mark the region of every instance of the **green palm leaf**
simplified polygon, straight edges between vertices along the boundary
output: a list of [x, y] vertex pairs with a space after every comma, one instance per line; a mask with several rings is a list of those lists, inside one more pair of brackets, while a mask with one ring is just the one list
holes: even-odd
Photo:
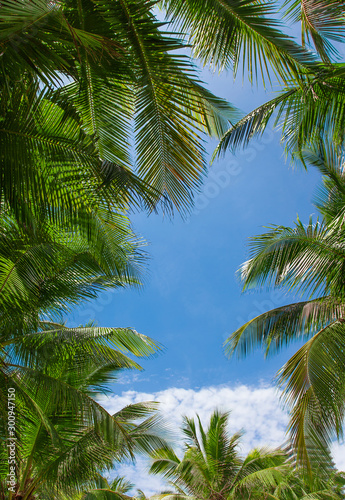
[[298, 73], [312, 67], [314, 62], [313, 56], [293, 41], [294, 40], [281, 32], [282, 25], [273, 17], [276, 13], [273, 4], [248, 0], [212, 0], [202, 3], [192, 1], [168, 0], [163, 4], [174, 23], [185, 33], [191, 33], [190, 38], [194, 55], [203, 62], [222, 69], [232, 67], [236, 73], [240, 65], [247, 70], [250, 80], [260, 77], [270, 79], [270, 70], [286, 82], [292, 75], [298, 79]]
[[334, 143], [339, 147], [343, 146], [344, 138], [343, 134], [345, 117], [343, 112], [345, 91], [344, 64], [320, 67], [320, 70], [313, 75], [302, 75], [298, 84], [290, 81], [285, 89], [274, 98], [249, 113], [225, 133], [213, 156], [219, 155], [228, 148], [236, 148], [240, 145], [246, 145], [250, 139], [263, 133], [272, 118], [272, 125], [282, 130], [282, 141], [286, 144], [286, 149], [294, 157], [303, 160], [305, 165], [304, 150], [316, 149], [324, 142]]
[[342, 302], [337, 303], [332, 297], [326, 297], [307, 301], [294, 303], [271, 310], [256, 317], [243, 325], [230, 336], [225, 344], [226, 353], [230, 356], [236, 351], [239, 357], [245, 356], [251, 352], [256, 348], [263, 347], [266, 354], [275, 353], [285, 346], [299, 338], [305, 339], [315, 334], [319, 330], [336, 319], [344, 316], [345, 308]]
[[318, 332], [293, 356], [279, 372], [279, 384], [284, 387], [283, 396], [289, 406], [293, 408], [290, 426], [290, 431], [294, 445], [299, 454], [298, 458], [310, 468], [314, 456], [310, 453], [306, 453], [309, 440], [326, 454], [335, 432], [339, 438], [342, 434], [342, 428], [345, 408], [344, 401], [345, 380], [343, 370], [344, 333], [343, 320], [339, 319]]
[[285, 15], [292, 21], [301, 23], [302, 45], [304, 46], [312, 41], [316, 49], [324, 62], [330, 63], [332, 58], [339, 56], [338, 50], [332, 45], [330, 41], [338, 42], [343, 42], [344, 24], [342, 5], [335, 1], [323, 0], [307, 0], [297, 1], [293, 0], [285, 2], [286, 11]]

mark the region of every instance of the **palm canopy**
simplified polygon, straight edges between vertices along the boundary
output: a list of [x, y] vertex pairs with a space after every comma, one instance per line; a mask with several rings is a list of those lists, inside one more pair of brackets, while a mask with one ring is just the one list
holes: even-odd
[[[308, 152], [309, 160], [327, 176], [317, 198], [317, 204], [324, 215], [324, 221], [315, 223], [311, 220], [305, 226], [298, 220], [294, 228], [278, 226], [251, 240], [251, 259], [242, 266], [241, 273], [245, 288], [267, 284], [306, 295], [305, 301], [277, 308], [254, 318], [231, 335], [227, 341], [226, 346], [229, 355], [236, 351], [242, 356], [259, 346], [265, 347], [267, 353], [275, 351], [299, 338], [308, 340], [278, 373], [278, 381], [283, 390], [283, 398], [292, 409], [289, 429], [299, 461], [311, 470], [313, 460], [319, 460], [321, 452], [328, 454], [327, 449], [335, 435], [342, 437], [345, 405], [343, 396], [345, 384], [344, 365], [344, 262], [343, 195], [344, 185], [343, 168], [331, 145], [318, 151]], [[332, 163], [336, 157], [338, 162]]]
[[10, 437], [6, 426], [8, 388], [16, 393], [16, 434], [18, 449], [18, 496], [22, 490], [25, 500], [31, 499], [37, 489], [51, 488], [72, 489], [84, 485], [102, 468], [112, 466], [114, 460], [132, 456], [135, 449], [150, 451], [155, 444], [161, 446], [163, 442], [152, 430], [156, 423], [151, 417], [142, 424], [132, 425], [132, 421], [152, 414], [153, 406], [144, 404], [125, 409], [113, 418], [93, 398], [107, 389], [107, 385], [121, 369], [141, 369], [133, 357], [152, 356], [160, 348], [153, 340], [129, 328], [101, 328], [91, 325], [72, 329], [58, 322], [59, 317], [83, 300], [95, 297], [100, 290], [136, 283], [141, 258], [137, 242], [131, 236], [126, 217], [117, 215], [124, 232], [112, 229], [105, 234], [106, 242], [99, 248], [99, 242], [88, 239], [82, 231], [73, 232], [52, 223], [44, 212], [30, 229], [19, 223], [8, 210], [1, 218], [0, 251], [1, 275], [0, 344], [1, 456], [1, 475], [4, 481], [8, 473], [6, 438]]
[[240, 443], [241, 434], [237, 433], [231, 436], [228, 432], [228, 413], [223, 413], [216, 410], [211, 416], [208, 428], [205, 430], [198, 416], [198, 424], [192, 419], [184, 418], [182, 429], [185, 438], [183, 459], [179, 459], [172, 448], [167, 448], [154, 452], [151, 473], [160, 474], [167, 479], [175, 491], [154, 495], [155, 500], [201, 500], [262, 499], [280, 500], [311, 499], [343, 499], [341, 491], [344, 481], [343, 476], [330, 467], [327, 475], [321, 471], [312, 482], [305, 482], [294, 466], [293, 454], [287, 450], [253, 449], [244, 458], [239, 454], [238, 447]]
[[227, 433], [228, 419], [228, 414], [215, 411], [211, 417], [209, 426], [205, 431], [198, 417], [198, 424], [192, 419], [185, 417], [183, 422], [182, 431], [185, 438], [185, 451], [182, 459], [178, 458], [173, 449], [167, 449], [159, 450], [153, 454], [153, 462], [151, 468], [151, 473], [163, 475], [175, 489], [175, 493], [163, 494], [158, 498], [175, 499], [213, 499], [245, 498], [256, 488], [260, 485], [277, 485], [279, 477], [283, 474], [285, 458], [281, 451], [253, 450], [243, 460], [238, 453], [238, 447], [241, 435], [237, 433], [231, 436]]
[[[132, 331], [121, 329], [104, 329], [88, 327], [69, 330], [62, 325], [44, 325], [43, 331], [25, 335], [3, 345], [4, 356], [2, 362], [0, 382], [1, 406], [1, 436], [11, 439], [6, 422], [7, 393], [9, 388], [15, 392], [16, 416], [16, 496], [26, 500], [31, 500], [40, 494], [52, 497], [59, 494], [70, 494], [92, 484], [97, 479], [99, 470], [112, 468], [115, 463], [126, 458], [133, 458], [135, 451], [150, 453], [156, 448], [164, 446], [164, 441], [159, 434], [160, 424], [155, 412], [155, 403], [140, 403], [126, 407], [111, 416], [93, 398], [106, 389], [107, 384], [114, 376], [114, 372], [124, 368], [141, 368], [124, 353], [128, 352], [140, 356], [152, 353], [156, 348], [151, 340]], [[1, 475], [4, 495], [6, 490], [8, 439], [1, 443]]]
[[[76, 177], [83, 176], [90, 180], [87, 185], [99, 200], [100, 194], [97, 188], [105, 183], [114, 189], [108, 195], [108, 200], [117, 192], [123, 203], [132, 200], [137, 193], [151, 210], [165, 194], [181, 211], [190, 204], [192, 192], [199, 184], [206, 165], [202, 137], [206, 133], [221, 137], [234, 115], [234, 108], [204, 89], [198, 81], [192, 64], [187, 56], [173, 53], [183, 48], [183, 42], [165, 31], [152, 12], [153, 2], [134, 0], [108, 3], [97, 0], [67, 1], [52, 4], [43, 0], [25, 3], [19, 7], [15, 0], [5, 0], [1, 13], [2, 27], [0, 38], [2, 46], [1, 107], [8, 110], [9, 118], [3, 128], [8, 153], [17, 147], [18, 170], [25, 168], [34, 199], [39, 192], [34, 183], [35, 177], [44, 175], [51, 182], [57, 181], [60, 191], [53, 194], [70, 209], [72, 203], [85, 188]], [[20, 114], [15, 107], [28, 105], [25, 96], [38, 83], [44, 90], [28, 120], [24, 111]], [[4, 167], [1, 188], [2, 195], [7, 202], [6, 186], [15, 184], [13, 176]], [[130, 157], [134, 140], [136, 153], [136, 162]], [[32, 172], [32, 163], [40, 159], [40, 167]], [[37, 127], [42, 117], [48, 128]], [[53, 162], [56, 167], [51, 175], [47, 168]], [[14, 108], [7, 106], [14, 100]], [[37, 97], [37, 89], [31, 92]], [[24, 143], [17, 144], [21, 137]], [[53, 151], [60, 154], [52, 156]]]

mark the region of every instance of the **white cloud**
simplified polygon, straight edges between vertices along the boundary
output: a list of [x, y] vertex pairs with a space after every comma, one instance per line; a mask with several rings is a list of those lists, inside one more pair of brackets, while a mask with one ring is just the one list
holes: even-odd
[[[215, 408], [230, 412], [229, 427], [229, 432], [233, 433], [240, 430], [244, 431], [240, 453], [245, 454], [254, 447], [266, 446], [275, 447], [283, 444], [286, 438], [286, 426], [288, 422], [288, 416], [279, 403], [279, 395], [276, 389], [270, 386], [251, 387], [244, 385], [236, 386], [220, 386], [204, 387], [198, 390], [178, 388], [174, 387], [154, 393], [147, 393], [132, 391], [123, 392], [120, 396], [110, 396], [99, 401], [109, 412], [114, 413], [128, 404], [145, 401], [159, 401], [161, 412], [172, 428], [177, 431], [180, 427], [183, 414], [193, 418], [198, 413], [203, 424], [207, 425], [210, 416]], [[148, 463], [145, 459], [139, 459], [135, 466], [128, 464], [120, 467], [116, 472], [126, 476], [148, 495], [162, 491], [164, 484], [159, 478], [147, 475]], [[334, 445], [334, 457], [339, 469], [345, 469], [344, 446]], [[174, 446], [181, 443], [176, 442]]]
[[334, 460], [338, 469], [342, 471], [345, 471], [345, 444], [344, 442], [342, 443], [334, 443], [332, 451]]

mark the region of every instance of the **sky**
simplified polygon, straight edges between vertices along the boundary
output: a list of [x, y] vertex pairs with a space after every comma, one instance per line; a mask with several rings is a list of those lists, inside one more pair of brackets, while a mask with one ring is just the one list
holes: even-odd
[[[301, 167], [292, 168], [280, 143], [280, 132], [269, 128], [263, 137], [235, 155], [229, 152], [210, 167], [201, 192], [195, 196], [195, 205], [188, 219], [184, 221], [177, 215], [171, 220], [161, 215], [138, 213], [131, 216], [135, 232], [146, 240], [149, 259], [143, 287], [139, 290], [118, 290], [105, 293], [96, 300], [81, 307], [69, 319], [70, 326], [76, 326], [91, 319], [96, 320], [100, 326], [131, 327], [161, 343], [164, 349], [156, 356], [139, 362], [145, 370], [121, 374], [116, 384], [112, 386], [113, 394], [102, 402], [107, 409], [114, 411], [131, 402], [150, 400], [161, 401], [161, 409], [177, 430], [183, 414], [193, 415], [199, 413], [205, 425], [215, 406], [231, 412], [230, 431], [244, 430], [243, 453], [247, 453], [251, 447], [264, 445], [277, 446], [286, 439], [285, 430], [288, 419], [286, 411], [282, 408], [274, 382], [275, 373], [296, 350], [299, 344], [292, 345], [278, 355], [265, 359], [261, 351], [244, 359], [227, 359], [224, 353], [223, 343], [228, 336], [246, 321], [267, 310], [293, 302], [296, 298], [275, 290], [252, 291], [243, 293], [236, 271], [248, 257], [248, 238], [264, 231], [263, 227], [271, 224], [292, 225], [298, 215], [301, 220], [307, 222], [310, 214], [318, 214], [312, 204], [313, 195], [320, 180], [319, 174], [313, 169], [306, 171]], [[246, 113], [270, 97], [270, 93], [239, 81], [233, 82], [233, 75], [215, 74], [202, 70], [201, 77], [215, 94], [222, 96]], [[140, 458], [136, 466], [126, 464], [117, 470], [135, 480], [136, 486], [148, 494], [157, 493], [162, 486], [162, 481], [146, 476], [147, 463]], [[345, 448], [335, 444], [334, 454], [338, 467], [345, 469]], [[210, 157], [217, 144], [217, 140], [209, 140], [207, 148]]]

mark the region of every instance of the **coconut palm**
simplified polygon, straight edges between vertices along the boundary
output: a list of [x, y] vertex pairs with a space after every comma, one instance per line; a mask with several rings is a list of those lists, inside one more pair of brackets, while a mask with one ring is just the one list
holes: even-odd
[[[72, 0], [56, 3], [39, 0], [18, 5], [17, 0], [5, 0], [2, 7], [0, 40], [2, 45], [1, 104], [5, 117], [2, 129], [3, 148], [7, 154], [3, 158], [1, 194], [3, 199], [13, 205], [18, 204], [16, 193], [22, 201], [26, 189], [31, 193], [27, 201], [48, 197], [55, 210], [70, 209], [83, 203], [89, 208], [94, 206], [88, 198], [89, 190], [96, 200], [120, 201], [122, 205], [140, 195], [150, 210], [164, 193], [182, 210], [190, 202], [192, 190], [199, 185], [205, 166], [202, 134], [207, 133], [222, 136], [235, 109], [202, 87], [187, 56], [172, 55], [172, 51], [183, 48], [183, 44], [169, 33], [165, 33], [152, 11], [152, 2], [135, 0], [108, 3], [96, 0]], [[136, 166], [131, 156], [133, 141], [133, 129], [136, 149]], [[46, 192], [40, 193], [41, 184], [47, 185]], [[8, 162], [16, 165], [14, 169], [6, 168]], [[105, 184], [111, 193], [104, 194]], [[16, 192], [10, 192], [10, 186], [15, 186]]]
[[344, 473], [338, 473], [331, 465], [327, 472], [319, 468], [312, 480], [303, 477], [295, 467], [294, 455], [288, 450], [253, 449], [245, 458], [241, 457], [238, 450], [241, 434], [239, 433], [230, 436], [227, 431], [228, 423], [228, 414], [215, 411], [211, 417], [207, 431], [202, 425], [198, 416], [198, 424], [192, 419], [184, 418], [182, 429], [185, 438], [183, 459], [179, 459], [173, 448], [154, 451], [151, 472], [155, 474], [161, 474], [175, 490], [153, 496], [158, 500], [199, 500], [264, 499], [278, 500], [313, 499], [344, 499], [342, 491], [345, 481]]
[[311, 469], [314, 453], [317, 461], [321, 449], [327, 454], [327, 448], [336, 434], [340, 438], [343, 429], [345, 376], [343, 355], [345, 334], [344, 327], [345, 296], [344, 283], [344, 185], [343, 160], [334, 147], [329, 145], [317, 151], [307, 153], [307, 158], [325, 174], [324, 185], [318, 196], [316, 203], [324, 217], [321, 221], [313, 221], [311, 217], [307, 225], [298, 220], [293, 228], [278, 226], [251, 240], [251, 258], [242, 266], [241, 273], [245, 289], [255, 286], [271, 285], [304, 295], [306, 300], [269, 311], [251, 320], [231, 335], [227, 342], [227, 350], [230, 355], [235, 351], [240, 355], [245, 355], [258, 345], [264, 347], [267, 353], [274, 352], [297, 339], [308, 340], [285, 365], [278, 374], [278, 381], [283, 390], [283, 397], [292, 409], [289, 430], [299, 460]]
[[174, 488], [175, 492], [162, 495], [159, 497], [170, 499], [212, 499], [249, 498], [250, 493], [260, 486], [276, 487], [287, 466], [285, 462], [286, 458], [281, 451], [253, 450], [243, 460], [240, 456], [238, 450], [241, 434], [237, 433], [231, 436], [227, 433], [228, 419], [228, 414], [215, 411], [211, 417], [209, 427], [205, 430], [198, 416], [198, 424], [192, 419], [184, 417], [182, 431], [185, 438], [183, 459], [179, 459], [173, 449], [166, 448], [156, 451], [153, 455], [153, 461], [150, 472], [156, 474], [161, 474]]
[[[108, 332], [93, 328], [82, 328], [67, 332], [62, 326], [52, 325], [46, 331], [23, 337], [20, 343], [20, 352], [12, 354], [10, 361], [4, 360], [0, 381], [1, 399], [5, 401], [9, 389], [15, 393], [15, 410], [16, 484], [10, 489], [6, 487], [7, 473], [8, 443], [12, 444], [13, 436], [7, 426], [6, 407], [2, 403], [1, 434], [1, 472], [3, 498], [32, 500], [41, 494], [53, 498], [61, 493], [70, 494], [93, 483], [98, 476], [98, 471], [111, 468], [120, 460], [133, 458], [135, 451], [149, 453], [158, 447], [164, 446], [164, 441], [159, 435], [159, 423], [153, 413], [155, 408], [154, 403], [141, 403], [128, 406], [111, 416], [94, 398], [107, 388], [107, 384], [114, 376], [114, 372], [125, 367], [139, 367], [120, 351], [127, 350], [135, 352], [129, 345], [130, 341], [140, 349], [147, 341], [136, 334], [114, 329]], [[26, 362], [20, 365], [20, 359]]]
[[[132, 456], [135, 448], [150, 451], [156, 438], [150, 429], [154, 424], [152, 418], [137, 426], [130, 422], [152, 413], [152, 405], [143, 404], [126, 409], [114, 416], [110, 415], [94, 399], [120, 369], [141, 368], [131, 357], [151, 356], [159, 347], [154, 341], [130, 328], [102, 328], [92, 325], [72, 329], [59, 322], [59, 318], [82, 300], [93, 298], [101, 289], [137, 283], [137, 274], [141, 259], [135, 239], [129, 240], [130, 230], [122, 220], [123, 233], [112, 229], [106, 234], [101, 249], [81, 231], [73, 232], [53, 224], [44, 212], [31, 228], [23, 226], [7, 211], [1, 216], [0, 249], [1, 277], [0, 330], [0, 395], [1, 477], [4, 481], [8, 473], [8, 438], [13, 439], [7, 426], [9, 390], [16, 393], [17, 484], [14, 498], [35, 498], [36, 491], [54, 486], [63, 490], [84, 485], [102, 468], [108, 467], [125, 456]], [[10, 493], [3, 483], [3, 499]], [[159, 446], [163, 442], [157, 437]]]

